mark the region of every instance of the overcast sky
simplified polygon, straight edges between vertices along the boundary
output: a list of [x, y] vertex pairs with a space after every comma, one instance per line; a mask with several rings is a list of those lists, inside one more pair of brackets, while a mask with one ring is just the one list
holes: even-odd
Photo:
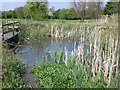
[[[14, 2], [16, 1], [10, 2], [7, 1], [5, 2], [6, 1], [2, 2], [2, 11], [14, 10], [16, 7], [24, 6], [26, 4], [25, 0], [24, 2]], [[71, 6], [70, 2], [49, 2], [48, 5], [49, 7], [53, 7], [52, 6], [56, 9], [63, 8], [70, 8]], [[104, 0], [105, 2], [107, 1], [105, 0]], [[21, 1], [22, 1], [23, 0], [21, 0]], [[104, 2], [104, 4], [105, 4], [105, 3]]]

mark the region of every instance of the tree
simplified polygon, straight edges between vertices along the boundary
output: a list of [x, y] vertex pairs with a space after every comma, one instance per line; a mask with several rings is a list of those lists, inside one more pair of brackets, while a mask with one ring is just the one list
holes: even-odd
[[13, 19], [14, 18], [17, 18], [17, 14], [13, 9], [12, 14]]
[[47, 7], [47, 2], [27, 2], [27, 5], [26, 6], [29, 11], [30, 16], [34, 19], [37, 20], [42, 20], [47, 17], [48, 8]]
[[2, 11], [2, 18], [6, 18], [7, 16], [5, 12], [6, 11]]
[[20, 18], [24, 18], [25, 14], [24, 16], [24, 7], [17, 7], [17, 9], [16, 7], [14, 11], [17, 13], [17, 17]]
[[58, 15], [60, 19], [66, 19], [66, 9], [64, 7], [62, 10], [61, 8]]
[[53, 15], [55, 12], [55, 10], [53, 6], [49, 9], [48, 14], [50, 19], [51, 17], [51, 19], [55, 17]]
[[76, 0], [74, 0], [72, 3], [73, 8], [77, 11], [81, 12], [81, 17], [83, 21], [84, 21], [86, 14], [87, 5], [87, 1], [85, 0], [84, 1], [83, 3], [81, 0], [74, 1]]
[[13, 11], [11, 10], [7, 11], [2, 11], [2, 18], [13, 18], [14, 16]]
[[118, 12], [118, 2], [107, 2], [107, 3], [104, 9], [104, 14], [107, 15], [105, 14], [109, 15], [113, 15], [111, 14], [116, 13]]
[[26, 5], [24, 7], [24, 11], [23, 9], [24, 13], [25, 19], [30, 19], [30, 12]]
[[59, 15], [60, 9], [56, 10], [53, 14], [53, 18], [55, 19], [59, 19]]
[[87, 13], [87, 17], [91, 18], [95, 18], [94, 19], [99, 17], [103, 12], [102, 6], [103, 2], [98, 2], [98, 0], [95, 1], [97, 2], [88, 2], [88, 6], [86, 7], [88, 7], [86, 11]]
[[58, 14], [60, 19], [64, 19], [69, 20], [67, 19], [71, 20], [69, 19], [75, 19], [75, 10], [71, 8], [67, 9], [64, 8], [59, 10], [59, 14]]
[[68, 9], [67, 9], [66, 13], [67, 17], [67, 19], [75, 19], [76, 17], [76, 11], [72, 8]]

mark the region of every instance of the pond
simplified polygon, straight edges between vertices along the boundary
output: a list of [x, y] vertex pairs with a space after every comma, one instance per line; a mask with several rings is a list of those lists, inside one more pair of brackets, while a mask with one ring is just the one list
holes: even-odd
[[36, 83], [34, 79], [34, 75], [29, 73], [29, 72], [32, 66], [36, 64], [36, 62], [39, 62], [39, 60], [45, 60], [46, 53], [48, 50], [51, 51], [57, 51], [55, 52], [62, 50], [66, 49], [65, 48], [69, 51], [71, 52], [72, 51], [77, 47], [78, 43], [75, 44], [75, 42], [79, 41], [77, 40], [61, 40], [63, 41], [57, 40], [52, 40], [44, 39], [46, 40], [34, 41], [30, 42], [30, 45], [27, 44], [23, 44], [23, 46], [15, 49], [15, 51], [23, 61], [26, 65], [25, 71], [24, 78], [27, 84], [29, 84], [34, 88], [36, 87]]

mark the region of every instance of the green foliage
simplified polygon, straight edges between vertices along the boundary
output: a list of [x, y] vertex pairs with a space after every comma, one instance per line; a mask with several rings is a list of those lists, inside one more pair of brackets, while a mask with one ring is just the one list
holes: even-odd
[[24, 16], [24, 7], [18, 7], [17, 9], [16, 7], [14, 11], [17, 13], [17, 18], [24, 18], [25, 14]]
[[23, 31], [22, 29], [20, 36], [19, 34], [20, 38], [20, 39], [24, 40], [23, 39], [25, 40], [29, 38], [31, 40], [38, 40], [51, 37], [50, 31], [48, 26], [47, 28], [45, 25], [41, 24], [41, 22], [35, 21], [31, 22], [30, 20], [30, 22], [22, 25], [22, 27]]
[[68, 69], [64, 63], [57, 63], [48, 61], [45, 63], [40, 63], [35, 65], [31, 70], [31, 72], [35, 74], [35, 78], [38, 83], [38, 87], [41, 88], [41, 87], [46, 88], [74, 88], [76, 84], [76, 80], [72, 71]]
[[26, 8], [29, 10], [29, 14], [31, 14], [32, 18], [39, 21], [40, 20], [44, 20], [42, 19], [46, 18], [47, 14], [47, 9], [48, 11], [47, 4], [46, 2], [27, 2]]
[[[85, 64], [81, 64], [79, 61], [79, 60], [76, 56], [72, 56], [70, 54], [66, 64], [64, 61], [65, 61], [64, 58], [61, 58], [62, 52], [58, 52], [57, 55], [57, 57], [54, 56], [54, 52], [52, 52], [50, 53], [52, 57], [52, 61], [48, 61], [46, 58], [46, 62], [42, 61], [38, 63], [31, 69], [31, 73], [33, 73], [35, 74], [35, 78], [37, 82], [38, 87], [41, 88], [41, 87], [46, 88], [108, 88], [107, 83], [108, 82], [104, 82], [103, 75], [99, 76], [102, 78], [100, 79], [99, 80], [97, 76], [95, 76], [94, 81], [92, 75], [91, 68], [88, 64], [86, 60]], [[108, 86], [110, 87], [114, 86], [111, 84], [113, 86]], [[57, 59], [57, 63], [56, 61]], [[102, 72], [101, 74], [103, 74]]]
[[7, 11], [3, 11], [2, 14], [2, 18], [22, 18], [31, 19], [29, 18], [36, 20], [38, 20], [39, 21], [44, 19], [47, 18], [48, 7], [47, 6], [47, 2], [43, 2], [45, 1], [41, 2], [27, 2], [27, 4], [26, 5], [22, 7], [18, 7], [13, 10]]
[[18, 56], [16, 56], [12, 53], [11, 52], [6, 50], [7, 49], [3, 49], [3, 58], [2, 63], [3, 61], [2, 66], [2, 71], [3, 69], [2, 78], [2, 88], [23, 88], [27, 87], [24, 82], [22, 77], [22, 73], [23, 75], [25, 65], [19, 60]]
[[[47, 0], [43, 0], [43, 2], [26, 2], [28, 3], [24, 6], [15, 8], [14, 10], [6, 11], [2, 11], [2, 18], [21, 18], [32, 19], [40, 21], [41, 20], [50, 18], [57, 19], [61, 19], [72, 20], [79, 19], [83, 18], [83, 11], [72, 9], [74, 8], [70, 8], [64, 9], [66, 8], [60, 9], [59, 9], [55, 11], [54, 8], [50, 8], [49, 10], [48, 6], [48, 2], [45, 1]], [[89, 6], [88, 4], [88, 9], [86, 9], [86, 15], [84, 15], [86, 19], [89, 19], [97, 17], [102, 14], [101, 4], [96, 2], [97, 3], [93, 3], [96, 5]], [[50, 10], [52, 14], [50, 16], [50, 12], [49, 12]], [[94, 11], [94, 15], [93, 13]]]
[[111, 14], [116, 13], [118, 12], [118, 2], [107, 2], [106, 7], [104, 9], [104, 14], [107, 15], [105, 14], [109, 15], [113, 15]]
[[53, 13], [53, 18], [58, 19], [64, 19], [69, 20], [76, 19], [77, 14], [75, 10], [71, 8], [67, 9], [63, 8], [64, 9], [59, 9]]
[[59, 12], [59, 18], [62, 19], [74, 19], [75, 17], [75, 10], [73, 9], [61, 9]]
[[[77, 58], [72, 56], [68, 61], [66, 66], [65, 62], [64, 64], [64, 59], [63, 58], [60, 59], [63, 59], [61, 62], [59, 62], [55, 63], [54, 60], [53, 61], [49, 61], [43, 62], [43, 61], [38, 63], [32, 68], [30, 72], [35, 74], [35, 78], [37, 82], [38, 87], [41, 88], [41, 87], [46, 88], [106, 88], [107, 86], [107, 85], [102, 78], [100, 81], [96, 76], [96, 80], [94, 83], [93, 81], [91, 77], [92, 77], [92, 75], [90, 71], [90, 66], [89, 68], [87, 64], [84, 65], [80, 64], [79, 65], [75, 65]], [[57, 60], [58, 60], [61, 55], [62, 54], [59, 54], [60, 56], [58, 56]], [[55, 57], [51, 58], [54, 59], [57, 57]]]
[[7, 11], [3, 11], [2, 14], [2, 18], [16, 18], [17, 16], [16, 12], [11, 10]]

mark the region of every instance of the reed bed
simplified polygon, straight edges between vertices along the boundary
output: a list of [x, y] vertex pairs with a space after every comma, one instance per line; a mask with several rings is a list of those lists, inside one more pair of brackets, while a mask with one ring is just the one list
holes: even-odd
[[22, 33], [23, 31], [22, 35], [25, 35], [25, 40], [29, 38], [29, 39], [36, 40], [47, 38], [58, 39], [63, 39], [61, 40], [71, 38], [75, 38], [79, 36], [81, 28], [82, 29], [86, 29], [86, 27], [90, 26], [88, 27], [93, 28], [93, 25], [88, 22], [84, 23], [81, 23], [77, 21], [75, 22], [70, 21], [72, 22], [51, 22], [53, 21], [49, 22], [46, 22], [42, 21], [44, 22], [32, 21], [30, 22], [29, 20], [26, 24], [25, 22], [23, 23], [22, 24], [22, 30], [23, 28]]
[[[111, 82], [114, 81], [118, 76], [118, 70], [119, 54], [118, 39], [119, 37], [118, 32], [117, 28], [118, 29], [116, 24], [117, 24], [117, 19], [114, 18], [114, 23], [116, 23], [115, 25], [113, 29], [112, 27], [112, 30], [108, 28], [104, 29], [98, 26], [95, 26], [93, 30], [82, 30], [81, 37], [80, 36], [79, 46], [70, 54], [77, 56], [79, 61], [76, 61], [77, 65], [82, 64], [82, 65], [86, 65], [86, 63], [89, 67], [92, 75], [92, 81], [95, 82], [97, 78], [99, 80], [103, 79], [104, 83], [105, 81], [107, 85], [107, 87], [111, 87], [109, 86], [114, 83]], [[112, 20], [109, 20], [108, 24], [111, 25]], [[88, 38], [85, 37], [87, 36]], [[74, 53], [76, 54], [71, 54]], [[117, 83], [116, 84], [117, 86]]]
[[[78, 67], [81, 63], [84, 66], [88, 65], [89, 69], [90, 67], [90, 72], [92, 80], [94, 83], [97, 80], [102, 80], [103, 78], [103, 80], [107, 85], [108, 88], [110, 86], [112, 81], [118, 76], [118, 63], [119, 59], [118, 42], [118, 37], [114, 38], [114, 36], [112, 34], [108, 35], [106, 35], [106, 39], [104, 43], [105, 44], [101, 43], [104, 41], [101, 41], [103, 37], [102, 38], [102, 33], [104, 33], [104, 31], [102, 30], [99, 31], [98, 28], [95, 28], [93, 32], [95, 33], [89, 33], [89, 35], [86, 35], [90, 38], [87, 38], [88, 40], [85, 39], [85, 31], [82, 32], [80, 36], [82, 37], [80, 37], [79, 46], [70, 54], [73, 56], [77, 56], [77, 58], [79, 59], [75, 60], [75, 62]], [[69, 65], [70, 61], [66, 59], [68, 58], [68, 53], [66, 49], [65, 50], [65, 58], [66, 56], [65, 61], [66, 65]], [[87, 43], [84, 42], [87, 41]], [[87, 72], [89, 72], [88, 70]]]
[[[113, 88], [117, 88], [118, 86], [118, 77], [119, 71], [118, 73], [119, 59], [119, 55], [118, 38], [119, 38], [117, 25], [112, 25], [113, 19], [115, 24], [117, 24], [117, 19], [114, 18], [114, 15], [113, 18], [107, 19], [107, 21], [101, 20], [99, 22], [97, 21], [95, 25], [91, 25], [87, 23], [83, 24], [81, 25], [83, 26], [79, 26], [79, 23], [72, 27], [72, 29], [69, 25], [70, 28], [66, 30], [65, 29], [65, 25], [67, 26], [67, 24], [62, 25], [58, 25], [57, 23], [52, 24], [51, 27], [50, 32], [51, 30], [51, 36], [57, 39], [58, 38], [62, 39], [62, 38], [66, 37], [70, 37], [73, 35], [74, 36], [78, 34], [79, 40], [79, 44], [76, 49], [76, 42], [74, 42], [74, 50], [71, 52], [70, 52], [65, 48], [64, 47], [64, 51], [62, 51], [57, 54], [58, 56], [49, 51], [49, 55], [51, 56], [51, 60], [56, 61], [54, 62], [60, 63], [62, 60], [67, 67], [74, 75], [74, 77], [76, 81], [75, 87], [79, 87], [86, 88], [84, 87], [91, 88], [101, 88], [99, 87], [105, 88], [109, 87]], [[40, 72], [38, 71], [34, 71], [34, 73]], [[35, 65], [37, 66], [38, 65], [39, 67], [39, 64]], [[68, 23], [71, 24], [72, 26], [72, 23]], [[46, 59], [47, 61], [47, 56]], [[106, 27], [105, 25], [106, 23]]]

